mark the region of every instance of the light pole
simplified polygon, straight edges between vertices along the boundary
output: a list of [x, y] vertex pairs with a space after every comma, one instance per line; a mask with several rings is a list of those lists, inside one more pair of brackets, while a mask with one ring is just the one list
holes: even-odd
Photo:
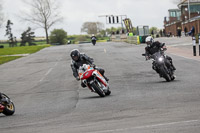
[[189, 21], [190, 19], [190, 0], [188, 0], [188, 11]]

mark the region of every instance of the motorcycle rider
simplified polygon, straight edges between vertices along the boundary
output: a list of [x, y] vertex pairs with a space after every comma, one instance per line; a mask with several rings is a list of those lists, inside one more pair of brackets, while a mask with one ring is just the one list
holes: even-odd
[[1, 91], [0, 94], [0, 101], [3, 102], [7, 102], [7, 98], [3, 98]]
[[[145, 40], [145, 41], [147, 45], [145, 48], [145, 55], [147, 56], [145, 56], [147, 60], [151, 57], [150, 56], [162, 49], [166, 49], [166, 47], [164, 43], [159, 43], [161, 42], [157, 41], [154, 42], [153, 38], [150, 36], [148, 36]], [[166, 59], [171, 63], [172, 69], [173, 71], [176, 70], [176, 69], [173, 64], [172, 59], [172, 58], [166, 55], [165, 54]], [[158, 70], [155, 65], [155, 62], [153, 62], [153, 64], [152, 68], [158, 73], [159, 73]]]
[[[73, 72], [73, 75], [76, 79], [78, 81], [80, 80], [78, 72], [79, 67], [83, 65], [84, 64], [88, 64], [90, 65], [100, 72], [107, 82], [108, 81], [110, 80], [104, 75], [105, 71], [105, 70], [101, 68], [97, 68], [93, 63], [94, 62], [93, 58], [88, 57], [86, 54], [80, 53], [78, 49], [73, 49], [70, 54], [70, 55], [72, 59], [71, 63], [71, 67]], [[86, 87], [84, 83], [81, 83], [82, 88], [83, 87]]]
[[95, 35], [93, 34], [92, 33], [91, 40], [96, 40], [97, 39]]
[[93, 44], [96, 43], [97, 38], [95, 38], [97, 37], [93, 34], [92, 33], [91, 40]]

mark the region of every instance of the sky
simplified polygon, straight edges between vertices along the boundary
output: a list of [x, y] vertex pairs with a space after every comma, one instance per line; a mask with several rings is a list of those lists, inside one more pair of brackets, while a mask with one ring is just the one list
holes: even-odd
[[[151, 27], [163, 28], [164, 17], [168, 15], [168, 9], [178, 8], [174, 1], [175, 0], [56, 0], [59, 6], [58, 10], [63, 18], [63, 21], [55, 24], [50, 30], [63, 28], [69, 35], [80, 34], [86, 34], [81, 32], [81, 28], [84, 22], [100, 22], [104, 23], [105, 28], [116, 27], [121, 27], [121, 24], [106, 24], [106, 17], [98, 17], [104, 15], [125, 15], [130, 18], [134, 27], [136, 27], [139, 25], [148, 25]], [[26, 5], [23, 1], [32, 1], [30, 0], [0, 0], [3, 8], [3, 12], [5, 16], [5, 20], [7, 21], [9, 19], [15, 24], [12, 27], [13, 33], [17, 38], [21, 38], [21, 33], [31, 27], [35, 33], [36, 36], [45, 36], [45, 33], [43, 29], [38, 29], [35, 25], [25, 22], [21, 21], [20, 16], [23, 12], [29, 11], [30, 7]], [[5, 39], [5, 30], [6, 22], [0, 30], [0, 39]]]

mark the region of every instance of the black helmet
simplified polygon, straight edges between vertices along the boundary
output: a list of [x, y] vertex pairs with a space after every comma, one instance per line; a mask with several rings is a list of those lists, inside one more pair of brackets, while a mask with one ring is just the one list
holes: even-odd
[[71, 55], [72, 60], [77, 61], [78, 61], [80, 57], [80, 53], [78, 49], [73, 49], [71, 52], [70, 57]]

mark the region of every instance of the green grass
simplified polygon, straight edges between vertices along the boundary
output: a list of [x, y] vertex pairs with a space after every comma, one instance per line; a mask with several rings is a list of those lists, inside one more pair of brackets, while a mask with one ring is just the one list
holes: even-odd
[[0, 65], [7, 62], [17, 59], [23, 56], [0, 56]]
[[[35, 43], [37, 45], [41, 45], [46, 44], [46, 41], [34, 41], [36, 42], [32, 42]], [[3, 45], [5, 49], [6, 48], [9, 48], [9, 43], [0, 43], [0, 45]], [[21, 43], [19, 42], [18, 41], [17, 46], [20, 46]], [[28, 43], [26, 43], [26, 46], [28, 46]]]
[[107, 42], [107, 40], [97, 40], [97, 42]]
[[34, 46], [28, 46], [18, 47], [4, 48], [0, 49], [0, 56], [4, 55], [8, 55], [23, 54], [29, 54], [34, 53], [46, 47], [48, 47], [51, 45], [38, 45]]
[[18, 47], [14, 47], [4, 48], [0, 49], [0, 64], [2, 64], [8, 62], [12, 60], [14, 60], [23, 56], [6, 56], [9, 55], [24, 54], [29, 54], [34, 53], [46, 47], [48, 47], [51, 45], [37, 45], [35, 46], [28, 46]]

